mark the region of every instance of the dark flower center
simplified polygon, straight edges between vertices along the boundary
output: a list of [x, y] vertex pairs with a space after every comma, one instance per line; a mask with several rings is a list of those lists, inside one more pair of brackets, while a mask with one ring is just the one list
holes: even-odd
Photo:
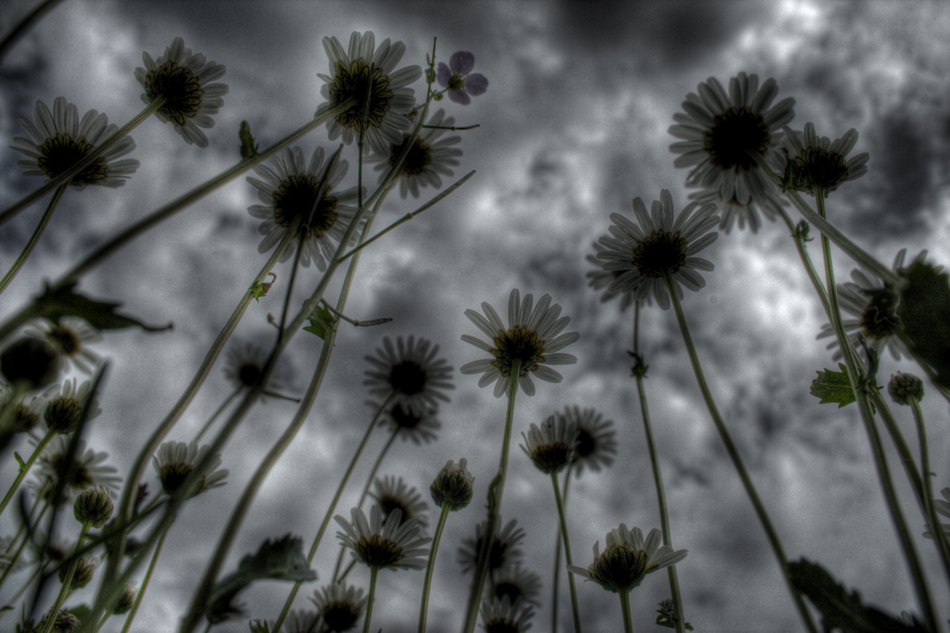
[[575, 456], [579, 459], [585, 458], [591, 455], [596, 450], [596, 444], [594, 438], [590, 432], [583, 428], [579, 428], [575, 448]]
[[[418, 175], [424, 173], [428, 167], [432, 164], [432, 152], [429, 144], [417, 138], [409, 150], [400, 173], [410, 176]], [[409, 136], [404, 134], [404, 142], [398, 146], [392, 144], [389, 162], [390, 166], [394, 166], [398, 158], [408, 142]]]
[[238, 377], [242, 385], [251, 388], [259, 382], [261, 375], [261, 368], [254, 364], [245, 364], [240, 367], [238, 373]]
[[410, 409], [404, 408], [402, 404], [399, 404], [390, 412], [390, 416], [395, 424], [402, 429], [413, 429], [417, 427], [422, 420], [422, 416], [413, 414]]
[[516, 584], [512, 582], [499, 582], [495, 584], [494, 591], [496, 597], [502, 599], [507, 595], [512, 605], [518, 598], [523, 596], [523, 593], [520, 587]]
[[453, 73], [449, 79], [448, 84], [448, 89], [454, 91], [459, 91], [465, 89], [465, 77], [458, 73]]
[[299, 218], [298, 234], [306, 239], [314, 238], [319, 239], [333, 227], [338, 218], [335, 209], [337, 205], [337, 198], [319, 193], [320, 186], [319, 179], [312, 175], [294, 175], [283, 181], [273, 196], [275, 222], [280, 226], [289, 227]]
[[546, 473], [550, 474], [558, 471], [566, 465], [569, 461], [571, 451], [571, 447], [561, 441], [549, 444], [542, 444], [537, 447], [531, 452], [530, 456], [537, 468]]
[[145, 92], [148, 99], [152, 101], [161, 96], [166, 98], [166, 104], [160, 108], [158, 112], [179, 126], [183, 126], [186, 120], [196, 116], [201, 106], [203, 91], [198, 80], [190, 69], [179, 65], [173, 61], [168, 61], [160, 66], [147, 72], [145, 80]]
[[409, 360], [403, 360], [392, 367], [389, 377], [389, 382], [395, 392], [405, 395], [412, 395], [420, 393], [424, 390], [427, 380], [426, 372], [422, 368], [417, 362]]
[[662, 278], [667, 271], [671, 275], [676, 272], [685, 264], [687, 247], [686, 240], [681, 237], [679, 233], [671, 233], [664, 231], [656, 231], [637, 244], [633, 254], [632, 262], [642, 275], [651, 278]]
[[14, 433], [24, 433], [29, 431], [35, 427], [39, 422], [40, 418], [38, 414], [34, 413], [26, 406], [18, 403], [13, 423], [13, 429]]
[[[38, 151], [41, 155], [37, 160], [38, 166], [52, 179], [64, 173], [91, 152], [94, 148], [82, 138], [73, 139], [65, 133], [61, 132], [48, 139], [38, 146]], [[75, 176], [70, 182], [75, 185], [82, 186], [100, 183], [108, 177], [109, 171], [104, 157], [100, 156], [88, 167]]]
[[381, 509], [385, 517], [388, 517], [393, 510], [397, 509], [401, 510], [402, 514], [400, 522], [400, 526], [412, 517], [411, 511], [403, 501], [393, 496], [385, 496], [377, 499]]
[[94, 483], [93, 478], [83, 462], [72, 458], [70, 465], [65, 463], [66, 458], [66, 454], [57, 454], [52, 457], [50, 463], [55, 473], [62, 474], [65, 470], [65, 477], [66, 485], [75, 489], [85, 489]]
[[866, 336], [875, 340], [883, 339], [896, 334], [901, 326], [901, 322], [896, 313], [896, 298], [889, 290], [884, 289], [877, 291], [865, 291], [866, 294], [870, 294], [871, 298], [861, 317], [861, 325]]
[[356, 543], [356, 551], [367, 565], [379, 569], [397, 564], [403, 557], [402, 549], [396, 543], [377, 534], [375, 534], [366, 539], [362, 539]]
[[174, 495], [180, 488], [186, 479], [194, 469], [193, 464], [183, 463], [175, 463], [171, 464], [165, 464], [161, 467], [160, 476], [163, 488], [168, 495]]
[[606, 549], [588, 570], [592, 579], [614, 592], [627, 591], [639, 585], [646, 573], [647, 558], [645, 552], [641, 550], [635, 550], [631, 547], [626, 545], [613, 545]]
[[360, 134], [368, 129], [381, 127], [386, 114], [390, 108], [390, 102], [394, 95], [390, 87], [389, 77], [380, 68], [369, 65], [362, 59], [354, 59], [348, 68], [342, 62], [338, 63], [334, 79], [329, 88], [329, 103], [331, 107], [337, 106], [352, 98], [356, 100], [356, 104], [336, 118], [336, 122], [344, 127], [351, 128]]
[[[489, 557], [489, 569], [494, 571], [500, 569], [505, 566], [506, 560], [506, 552], [508, 548], [508, 544], [503, 542], [496, 537], [492, 542]], [[483, 541], [482, 537], [478, 537], [475, 549], [477, 559], [482, 547]]]
[[704, 133], [704, 149], [710, 156], [713, 163], [723, 169], [736, 168], [740, 171], [754, 169], [755, 163], [749, 153], [764, 155], [769, 147], [770, 139], [769, 131], [761, 115], [754, 113], [748, 107], [737, 108], [733, 107], [715, 118], [713, 128]]
[[67, 328], [63, 327], [53, 327], [47, 335], [48, 339], [57, 346], [63, 355], [71, 357], [79, 352], [81, 348], [81, 340], [74, 332]]
[[520, 629], [515, 622], [510, 621], [506, 619], [501, 619], [499, 620], [495, 620], [485, 623], [485, 627], [486, 633], [520, 633]]
[[830, 152], [818, 147], [809, 147], [798, 157], [794, 159], [797, 163], [799, 184], [801, 190], [814, 195], [815, 187], [820, 187], [825, 194], [836, 189], [840, 185], [846, 181], [848, 170], [844, 159], [838, 152]]
[[345, 601], [335, 601], [327, 604], [321, 612], [326, 626], [329, 631], [336, 632], [341, 632], [349, 630], [355, 626], [361, 614], [359, 609], [354, 605]]
[[496, 367], [505, 378], [510, 377], [512, 364], [516, 360], [520, 360], [521, 364], [519, 377], [526, 376], [529, 371], [535, 371], [540, 363], [544, 362], [544, 344], [536, 332], [529, 330], [524, 325], [518, 325], [506, 331], [501, 331], [493, 338], [494, 348], [490, 350], [496, 360], [491, 363]]
[[72, 432], [78, 424], [82, 411], [82, 404], [75, 399], [63, 397], [59, 397], [51, 401], [47, 406], [44, 413], [44, 418], [47, 424], [50, 429], [59, 433], [67, 433]]

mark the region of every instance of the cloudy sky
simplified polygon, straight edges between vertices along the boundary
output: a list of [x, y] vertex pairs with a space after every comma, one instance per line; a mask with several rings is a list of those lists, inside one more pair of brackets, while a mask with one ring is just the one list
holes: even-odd
[[[461, 125], [481, 125], [462, 134], [460, 175], [477, 169], [477, 175], [445, 202], [366, 249], [346, 310], [354, 318], [392, 317], [394, 322], [368, 330], [342, 326], [328, 375], [306, 425], [266, 483], [234, 543], [225, 572], [266, 539], [292, 532], [310, 543], [372, 414], [361, 378], [383, 337], [419, 335], [433, 341], [456, 371], [452, 401], [439, 411], [443, 429], [434, 445], [397, 442], [379, 473], [400, 475], [423, 492], [446, 460], [466, 457], [476, 478], [475, 502], [451, 517], [438, 555], [429, 630], [459, 631], [468, 589], [454, 551], [481, 518], [487, 486], [497, 467], [506, 404], [456, 369], [483, 354], [459, 338], [480, 333], [462, 312], [485, 301], [503, 311], [510, 290], [551, 296], [581, 335], [561, 384], [540, 383], [535, 397], [518, 397], [514, 436], [568, 405], [595, 408], [614, 423], [621, 452], [609, 471], [585, 474], [572, 485], [568, 519], [576, 565], [589, 565], [593, 543], [618, 526], [660, 527], [652, 478], [630, 365], [632, 313], [601, 302], [585, 282], [591, 243], [606, 232], [611, 212], [631, 216], [634, 196], [649, 203], [670, 188], [678, 211], [687, 201], [686, 170], [674, 168], [667, 130], [686, 95], [712, 75], [724, 83], [741, 71], [777, 79], [780, 98], [796, 98], [794, 128], [813, 121], [821, 134], [836, 138], [854, 126], [861, 134], [855, 152], [870, 152], [869, 173], [829, 198], [831, 221], [889, 267], [900, 248], [950, 264], [948, 12], [941, 3], [861, 2], [368, 2], [130, 2], [68, 0], [19, 41], [0, 65], [0, 137], [23, 136], [17, 116], [33, 117], [33, 103], [62, 97], [122, 125], [142, 108], [134, 72], [146, 50], [156, 59], [176, 36], [225, 67], [229, 91], [204, 150], [187, 144], [166, 124], [150, 119], [133, 132], [140, 168], [122, 189], [69, 190], [31, 259], [2, 298], [2, 319], [108, 237], [238, 161], [238, 126], [247, 119], [263, 148], [306, 122], [321, 102], [317, 73], [329, 72], [321, 38], [368, 30], [407, 44], [402, 65], [423, 64], [436, 36], [438, 59], [469, 50], [490, 86], [466, 108], [445, 100], [439, 105]], [[734, 229], [703, 252], [716, 266], [699, 293], [687, 293], [684, 308], [714, 395], [791, 559], [817, 560], [870, 603], [893, 614], [918, 609], [855, 406], [820, 405], [807, 391], [818, 370], [836, 367], [818, 334], [824, 317], [784, 226], [768, 223], [756, 234]], [[135, 241], [82, 279], [81, 290], [154, 324], [175, 323], [170, 332], [110, 331], [93, 348], [112, 365], [87, 441], [124, 474], [145, 438], [176, 401], [266, 256], [257, 253], [259, 221], [247, 214], [256, 192], [242, 177]], [[687, 618], [698, 631], [797, 631], [802, 629], [768, 543], [703, 404], [672, 312], [653, 308], [643, 313], [641, 345], [649, 365], [648, 397], [669, 500], [674, 547], [690, 550], [678, 568]], [[271, 399], [254, 409], [224, 450], [229, 482], [180, 511], [133, 631], [172, 631], [246, 482], [296, 410], [292, 403]], [[515, 447], [502, 511], [526, 530], [525, 563], [546, 578], [534, 631], [550, 630], [550, 571], [557, 521], [549, 480]], [[414, 631], [423, 572], [380, 574], [374, 622], [388, 631]], [[925, 402], [935, 489], [950, 486], [948, 406], [930, 387]], [[897, 476], [897, 485], [943, 621], [948, 617], [947, 585], [907, 484]], [[266, 315], [280, 313], [290, 262], [279, 267], [271, 296], [248, 309], [234, 340], [270, 346], [274, 335]], [[188, 441], [231, 390], [222, 361], [168, 439]], [[584, 624], [589, 631], [618, 630], [621, 622], [618, 598], [593, 583], [578, 583]], [[301, 332], [283, 362], [285, 392], [302, 395], [320, 351], [320, 340]], [[635, 630], [653, 630], [656, 604], [670, 594], [665, 575], [650, 576], [631, 596]], [[240, 595], [250, 618], [276, 618], [290, 585], [267, 580]], [[39, 185], [40, 178], [22, 176], [16, 151], [0, 150], [0, 198], [4, 207]], [[12, 263], [43, 211], [39, 203], [0, 229], [0, 262]], [[331, 575], [337, 548], [333, 525], [313, 564], [321, 579], [300, 591], [297, 608]], [[415, 208], [394, 194], [384, 204], [377, 227]], [[308, 157], [315, 147], [336, 149], [323, 127], [298, 143]], [[10, 0], [0, 16], [3, 32], [34, 3]], [[302, 301], [319, 278], [313, 267], [301, 272], [294, 301]], [[358, 473], [336, 511], [347, 516], [362, 483]], [[918, 369], [886, 356], [878, 376]], [[379, 434], [360, 463], [363, 474], [385, 441]], [[561, 630], [570, 630], [569, 599], [562, 583]], [[355, 146], [343, 150], [352, 165], [343, 187], [356, 185]], [[911, 416], [895, 411], [916, 455]], [[7, 454], [0, 482], [12, 481], [14, 464]], [[214, 630], [247, 631], [246, 617]], [[842, 281], [854, 264], [835, 255]], [[350, 578], [364, 584], [370, 575], [361, 567]], [[14, 530], [4, 516], [0, 534]]]

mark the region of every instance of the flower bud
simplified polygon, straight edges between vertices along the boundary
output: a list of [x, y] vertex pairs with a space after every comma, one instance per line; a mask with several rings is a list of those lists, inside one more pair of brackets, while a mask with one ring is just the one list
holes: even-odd
[[[77, 617], [63, 609], [56, 615], [52, 630], [53, 633], [70, 633], [78, 629], [81, 623]], [[48, 615], [43, 617], [37, 630], [43, 630], [47, 621]]]
[[[95, 568], [98, 564], [98, 559], [94, 558], [88, 560], [80, 558], [75, 562], [76, 568], [70, 586], [71, 589], [80, 589], [89, 584], [93, 578]], [[70, 565], [61, 565], [58, 572], [58, 577], [61, 583], [65, 581]]]
[[451, 511], [456, 511], [465, 507], [470, 503], [473, 495], [473, 475], [466, 469], [467, 459], [463, 458], [457, 464], [450, 459], [437, 476], [430, 487], [431, 496], [436, 505], [443, 508], [447, 508]]
[[81, 524], [89, 523], [96, 528], [102, 527], [111, 516], [114, 508], [109, 491], [103, 486], [98, 484], [83, 491], [76, 499], [74, 503], [74, 516]]
[[121, 615], [129, 612], [134, 604], [137, 594], [137, 592], [133, 586], [129, 585], [125, 585], [122, 592], [115, 605], [111, 610], [114, 615]]
[[923, 396], [923, 383], [919, 378], [911, 374], [899, 372], [892, 376], [888, 384], [888, 391], [893, 401], [898, 404], [909, 405], [913, 402], [919, 402]]

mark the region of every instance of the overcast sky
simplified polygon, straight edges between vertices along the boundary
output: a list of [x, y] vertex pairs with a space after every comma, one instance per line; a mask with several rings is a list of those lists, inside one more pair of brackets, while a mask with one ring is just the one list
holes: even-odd
[[[0, 65], [0, 138], [24, 136], [16, 117], [33, 118], [33, 102], [64, 96], [83, 112], [95, 108], [120, 125], [139, 112], [141, 87], [132, 74], [146, 50], [156, 59], [175, 38], [226, 67], [229, 89], [205, 150], [185, 144], [169, 125], [151, 118], [132, 133], [142, 165], [123, 189], [69, 190], [30, 261], [2, 297], [2, 319], [110, 235], [239, 161], [237, 127], [247, 119], [263, 148], [305, 123], [322, 101], [317, 73], [329, 73], [321, 38], [334, 35], [345, 44], [354, 29], [407, 44], [402, 65], [423, 63], [437, 36], [439, 60], [469, 50], [490, 88], [467, 107], [440, 102], [459, 125], [481, 125], [463, 134], [459, 176], [475, 168], [476, 176], [444, 202], [365, 250], [346, 311], [354, 318], [392, 317], [394, 322], [370, 329], [342, 328], [323, 388], [303, 431], [269, 477], [232, 548], [224, 574], [264, 540], [292, 532], [309, 544], [372, 413], [361, 383], [366, 361], [386, 336], [424, 336], [456, 370], [452, 402], [442, 407], [440, 439], [426, 448], [397, 441], [379, 474], [397, 474], [424, 493], [445, 460], [466, 457], [477, 480], [472, 506], [451, 516], [440, 548], [429, 618], [431, 631], [459, 631], [468, 590], [454, 551], [481, 518], [487, 487], [497, 467], [506, 404], [456, 369], [484, 354], [459, 338], [480, 333], [462, 312], [486, 301], [503, 312], [510, 290], [553, 296], [582, 338], [564, 351], [578, 357], [558, 385], [539, 383], [536, 397], [518, 397], [514, 437], [569, 404], [596, 408], [615, 423], [621, 453], [611, 469], [573, 482], [568, 518], [575, 565], [592, 563], [591, 546], [622, 522], [648, 531], [660, 525], [629, 355], [633, 314], [600, 302], [585, 280], [592, 241], [606, 233], [611, 212], [631, 216], [634, 196], [649, 203], [670, 188], [678, 212], [687, 202], [686, 170], [674, 168], [668, 130], [686, 95], [712, 75], [724, 83], [741, 71], [778, 80], [780, 98], [796, 98], [794, 128], [813, 121], [820, 134], [836, 138], [854, 126], [861, 135], [854, 152], [870, 152], [869, 173], [829, 198], [831, 221], [889, 267], [900, 248], [950, 264], [949, 9], [930, 2], [301, 2], [128, 2], [67, 0], [17, 43]], [[715, 266], [700, 293], [687, 292], [684, 307], [707, 379], [791, 559], [817, 560], [870, 603], [893, 614], [918, 609], [855, 406], [820, 405], [807, 391], [816, 371], [836, 367], [818, 334], [824, 317], [784, 226], [768, 223], [756, 234], [732, 229], [703, 253]], [[175, 402], [266, 257], [257, 253], [259, 221], [246, 213], [257, 193], [242, 177], [136, 241], [82, 279], [81, 289], [153, 324], [175, 323], [170, 332], [112, 331], [93, 347], [112, 364], [87, 441], [125, 474], [142, 443]], [[654, 307], [643, 314], [641, 345], [650, 368], [646, 386], [666, 484], [675, 547], [690, 550], [678, 568], [687, 618], [698, 631], [801, 631], [801, 625], [767, 541], [702, 402], [673, 314]], [[271, 399], [253, 410], [225, 449], [228, 483], [180, 511], [132, 631], [172, 631], [247, 480], [294, 413], [294, 404]], [[549, 630], [550, 571], [557, 521], [549, 480], [515, 447], [502, 512], [526, 530], [526, 564], [546, 578], [534, 631]], [[373, 622], [387, 631], [415, 630], [423, 571], [380, 574]], [[950, 485], [948, 406], [928, 384], [925, 401], [935, 490]], [[279, 265], [273, 295], [248, 309], [235, 338], [269, 347], [290, 269]], [[943, 622], [949, 617], [946, 582], [905, 481], [895, 477]], [[230, 391], [221, 363], [169, 438], [187, 442]], [[617, 597], [593, 583], [578, 583], [582, 614], [589, 631], [617, 630], [622, 625]], [[320, 351], [320, 340], [301, 332], [284, 361], [285, 392], [302, 395]], [[635, 630], [654, 630], [656, 603], [670, 595], [665, 573], [657, 573], [631, 594]], [[291, 585], [266, 580], [240, 595], [251, 618], [275, 618]], [[43, 211], [39, 203], [0, 229], [1, 267], [13, 261]], [[0, 198], [4, 207], [40, 184], [14, 165], [21, 155], [0, 150]], [[295, 606], [330, 577], [337, 550], [334, 523], [313, 564], [321, 579], [303, 588]], [[378, 227], [415, 208], [394, 194], [385, 202]], [[0, 19], [3, 32], [35, 3], [6, 0]], [[335, 150], [323, 127], [298, 143], [308, 157], [316, 146]], [[918, 368], [885, 355], [878, 377]], [[362, 480], [358, 474], [336, 512], [348, 516]], [[300, 301], [319, 278], [312, 266], [299, 277]], [[571, 628], [566, 584], [562, 584], [561, 631]], [[352, 165], [342, 187], [356, 185], [355, 146], [343, 150]], [[380, 433], [366, 451], [364, 472], [386, 439]], [[839, 280], [846, 280], [853, 263], [836, 254]], [[247, 631], [247, 618], [219, 626], [214, 631]], [[895, 411], [906, 434], [914, 439], [909, 411]], [[8, 454], [0, 483], [15, 476]], [[365, 584], [370, 575], [359, 567], [350, 578]], [[900, 471], [894, 451], [887, 447], [892, 473]], [[0, 534], [14, 529], [4, 516]]]

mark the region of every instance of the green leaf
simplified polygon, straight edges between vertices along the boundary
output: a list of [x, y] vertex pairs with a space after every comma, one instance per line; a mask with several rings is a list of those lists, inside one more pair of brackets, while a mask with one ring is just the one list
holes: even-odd
[[308, 318], [311, 325], [303, 328], [303, 330], [314, 334], [320, 338], [325, 340], [326, 334], [332, 327], [336, 319], [332, 312], [327, 308], [321, 308], [317, 305]]
[[22, 459], [17, 452], [14, 452], [14, 455], [19, 467], [18, 471], [21, 472], [25, 470], [26, 469], [26, 465], [24, 461]]
[[241, 141], [241, 147], [240, 149], [242, 158], [245, 159], [253, 158], [259, 155], [258, 149], [258, 145], [251, 133], [249, 124], [246, 120], [241, 122], [239, 133], [239, 137]]
[[798, 590], [805, 594], [822, 614], [822, 625], [825, 633], [829, 633], [834, 629], [839, 629], [844, 633], [925, 633], [926, 629], [916, 619], [912, 625], [908, 625], [875, 608], [864, 606], [857, 590], [850, 593], [819, 565], [802, 558], [799, 562], [789, 562], [792, 582]]
[[266, 540], [255, 555], [246, 555], [239, 564], [238, 570], [217, 583], [211, 593], [210, 604], [206, 615], [210, 623], [218, 623], [242, 612], [233, 601], [237, 594], [256, 580], [270, 579], [300, 582], [315, 580], [317, 575], [309, 566], [302, 549], [303, 544], [301, 539], [288, 534], [276, 541]]
[[271, 272], [267, 274], [274, 277], [268, 282], [261, 282], [252, 287], [253, 298], [258, 302], [261, 297], [265, 297], [276, 280], [276, 274]]
[[67, 611], [78, 619], [81, 623], [87, 620], [91, 616], [92, 612], [89, 606], [85, 604], [81, 604], [74, 607], [67, 609]]
[[251, 620], [249, 623], [250, 629], [250, 633], [270, 633], [269, 624], [266, 620]]
[[846, 365], [839, 362], [839, 368], [843, 371], [837, 372], [827, 369], [823, 372], [817, 371], [818, 377], [811, 383], [810, 392], [813, 396], [820, 398], [820, 403], [838, 403], [840, 408], [856, 401], [856, 399], [851, 386]]
[[74, 316], [81, 317], [97, 330], [123, 329], [128, 327], [137, 326], [147, 331], [161, 331], [173, 328], [171, 323], [165, 326], [149, 326], [134, 318], [118, 314], [114, 311], [122, 304], [95, 301], [74, 292], [75, 282], [58, 289], [52, 289], [47, 283], [44, 293], [34, 301], [36, 312], [35, 316], [47, 318], [58, 325], [61, 319], [66, 316]]
[[901, 292], [900, 303], [896, 311], [914, 354], [931, 367], [936, 375], [935, 382], [950, 389], [950, 275], [939, 272], [938, 268], [921, 262], [915, 262], [900, 272], [908, 281], [907, 287]]

